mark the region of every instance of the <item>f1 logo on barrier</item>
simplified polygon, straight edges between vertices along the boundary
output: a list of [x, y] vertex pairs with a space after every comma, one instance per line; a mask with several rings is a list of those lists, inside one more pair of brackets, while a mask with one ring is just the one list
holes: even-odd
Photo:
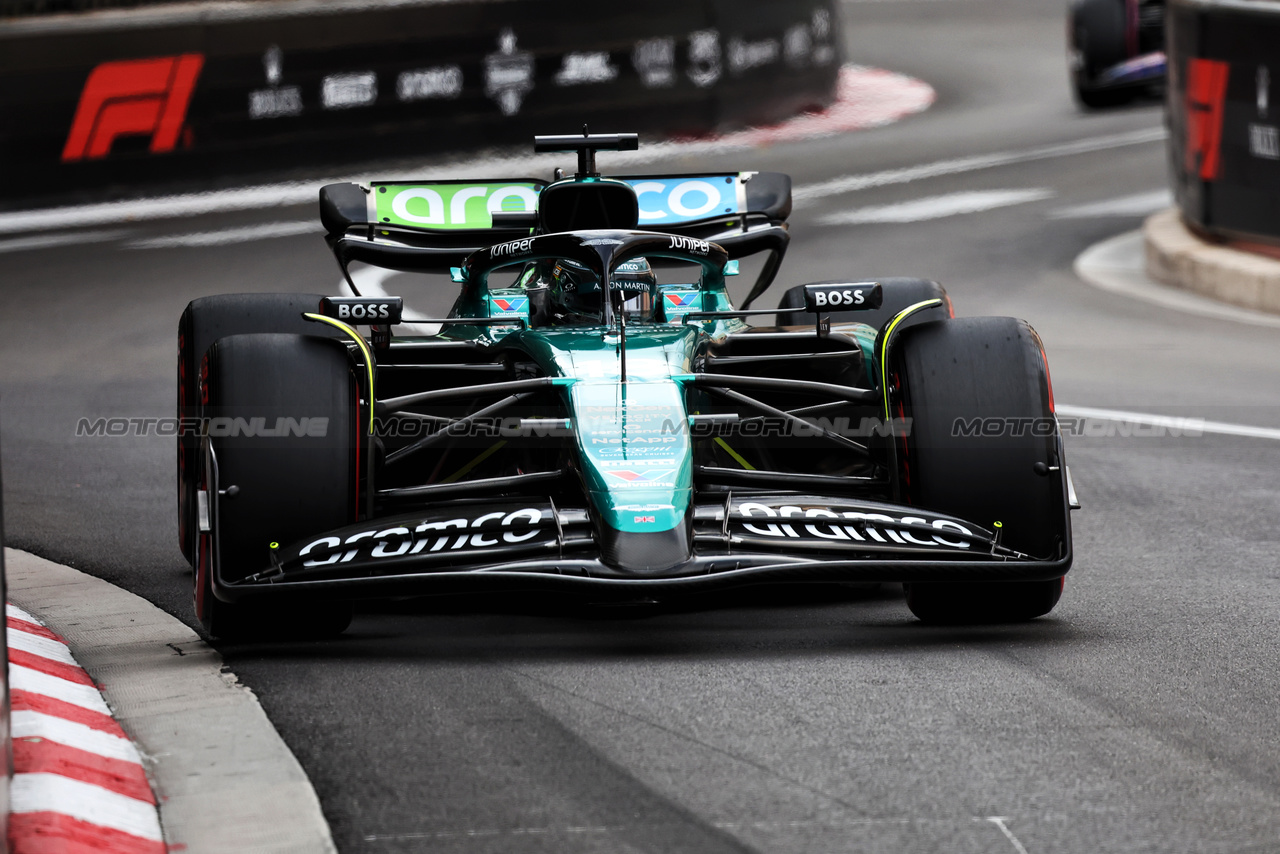
[[1186, 126], [1187, 130], [1185, 170], [1198, 176], [1203, 182], [1217, 179], [1219, 172], [1225, 97], [1229, 73], [1229, 64], [1221, 61], [1191, 58], [1187, 64]]
[[149, 149], [152, 153], [170, 152], [175, 148], [183, 126], [191, 96], [204, 62], [202, 53], [101, 63], [91, 71], [86, 81], [61, 158], [64, 163], [107, 157], [117, 137], [129, 135], [149, 135], [151, 139]]

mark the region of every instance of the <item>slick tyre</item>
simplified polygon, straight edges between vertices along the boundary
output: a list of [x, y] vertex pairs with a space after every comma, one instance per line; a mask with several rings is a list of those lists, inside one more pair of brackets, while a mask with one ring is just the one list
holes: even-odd
[[1096, 82], [1101, 72], [1127, 59], [1124, 0], [1080, 0], [1072, 5], [1069, 15], [1069, 55], [1073, 58], [1070, 72], [1073, 91], [1079, 103], [1088, 108], [1103, 108], [1124, 103], [1131, 98], [1131, 93], [1123, 89], [1096, 89]]
[[[957, 516], [992, 530], [999, 523], [1003, 545], [1042, 560], [1060, 557], [1069, 539], [1060, 475], [1055, 473], [1061, 466], [1049, 377], [1040, 340], [1029, 324], [1013, 318], [981, 317], [927, 322], [903, 332], [893, 348], [892, 379], [898, 386], [899, 415], [910, 419], [910, 432], [899, 441], [900, 474], [906, 499], [914, 505]], [[914, 583], [905, 585], [908, 606], [919, 619], [932, 622], [969, 623], [1022, 621], [1049, 613], [1062, 593], [1062, 578], [1030, 582]]]
[[[354, 522], [358, 505], [357, 443], [360, 437], [358, 389], [346, 348], [334, 340], [294, 334], [266, 333], [227, 336], [215, 342], [203, 359], [201, 384], [219, 490], [210, 534], [200, 534], [195, 596], [199, 620], [210, 634], [225, 639], [320, 636], [341, 633], [351, 621], [351, 603], [276, 598], [229, 602], [216, 597], [210, 548], [217, 536], [219, 581], [230, 584], [270, 567], [271, 543], [286, 544]], [[201, 482], [212, 490], [208, 464], [201, 471]]]
[[304, 320], [302, 312], [316, 311], [322, 296], [317, 294], [250, 294], [217, 295], [192, 301], [181, 316], [178, 333], [177, 395], [177, 414], [184, 426], [177, 439], [177, 497], [179, 547], [189, 563], [195, 566], [196, 514], [195, 500], [199, 435], [195, 426], [200, 413], [197, 391], [198, 374], [202, 358], [210, 345], [219, 338], [243, 333], [284, 332], [334, 337], [335, 333], [328, 326]]
[[[904, 327], [936, 319], [942, 316], [953, 317], [952, 305], [945, 289], [937, 282], [925, 279], [902, 277], [867, 279], [880, 282], [882, 286], [883, 301], [880, 309], [859, 311], [835, 311], [824, 313], [833, 323], [860, 322], [879, 330], [902, 310], [919, 302], [936, 298], [943, 299], [942, 309], [918, 313], [904, 321]], [[777, 322], [778, 326], [813, 326], [815, 321], [814, 313], [804, 312], [804, 284], [787, 290], [780, 301]], [[844, 279], [810, 284], [826, 284], [859, 279]]]

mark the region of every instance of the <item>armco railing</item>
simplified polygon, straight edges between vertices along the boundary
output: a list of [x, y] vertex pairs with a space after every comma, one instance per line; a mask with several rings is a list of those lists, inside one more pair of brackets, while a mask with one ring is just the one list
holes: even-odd
[[1194, 228], [1218, 237], [1280, 242], [1280, 3], [1263, 0], [1169, 0], [1166, 30], [1169, 71], [1166, 114], [1170, 132], [1168, 148], [1176, 198], [1185, 220]]
[[839, 64], [836, 0], [632, 0], [618, 4], [564, 0], [262, 0], [236, 3], [194, 3], [0, 19], [0, 161], [5, 164], [0, 206], [76, 193], [135, 192], [141, 185], [232, 180], [281, 170], [528, 142], [535, 133], [575, 132], [585, 121], [598, 131], [638, 131], [646, 135], [695, 134], [782, 118], [833, 99]]
[[[9, 854], [9, 824], [13, 771], [13, 751], [11, 739], [7, 636], [7, 632], [0, 632], [0, 752], [0, 825], [0, 854]], [[0, 479], [0, 605], [7, 603], [7, 584], [4, 563], [3, 483]]]

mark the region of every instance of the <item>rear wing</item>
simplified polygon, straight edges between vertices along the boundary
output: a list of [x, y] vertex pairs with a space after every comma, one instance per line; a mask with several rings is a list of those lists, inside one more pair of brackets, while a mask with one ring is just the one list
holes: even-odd
[[[443, 272], [477, 249], [528, 236], [537, 220], [538, 198], [549, 182], [526, 178], [480, 181], [402, 181], [330, 184], [320, 189], [320, 213], [329, 244], [345, 274], [351, 261], [410, 272]], [[770, 285], [791, 238], [785, 224], [792, 207], [790, 176], [774, 172], [739, 172], [619, 176], [616, 180], [629, 184], [635, 192], [639, 208], [638, 229], [688, 236], [721, 244], [732, 260], [768, 251], [770, 256], [744, 304], [744, 308]]]

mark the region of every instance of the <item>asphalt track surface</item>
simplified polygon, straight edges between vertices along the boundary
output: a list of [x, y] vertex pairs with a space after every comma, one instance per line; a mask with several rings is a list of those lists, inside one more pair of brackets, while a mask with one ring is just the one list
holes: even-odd
[[[221, 648], [230, 667], [253, 689], [313, 780], [341, 851], [1153, 852], [1275, 851], [1280, 842], [1280, 743], [1277, 738], [1280, 630], [1280, 442], [1207, 433], [1203, 436], [1069, 436], [1068, 456], [1085, 509], [1074, 515], [1077, 560], [1059, 608], [1026, 625], [960, 629], [923, 627], [910, 617], [897, 590], [741, 597], [699, 608], [632, 615], [558, 609], [541, 603], [367, 609], [339, 641]], [[191, 621], [189, 575], [176, 548], [171, 439], [75, 439], [79, 417], [168, 415], [172, 410], [176, 320], [189, 298], [228, 290], [333, 290], [337, 276], [316, 232], [206, 247], [129, 248], [128, 241], [312, 218], [310, 206], [127, 226], [129, 238], [7, 252], [0, 306], [6, 516], [11, 544], [98, 574]], [[1092, 243], [1138, 227], [1141, 207], [1167, 185], [1164, 146], [1150, 141], [959, 171], [917, 170], [918, 179], [810, 196], [798, 204], [783, 285], [834, 276], [925, 275], [945, 282], [962, 313], [1027, 317], [1045, 338], [1058, 402], [1280, 428], [1280, 343], [1274, 330], [1184, 314], [1088, 287], [1071, 272], [1072, 259]], [[939, 92], [932, 110], [891, 127], [749, 152], [655, 164], [668, 169], [742, 168], [790, 170], [800, 187], [830, 187], [835, 178], [1160, 129], [1158, 104], [1085, 115], [1068, 98], [1059, 0], [888, 0], [844, 5], [849, 60], [918, 76]]]

